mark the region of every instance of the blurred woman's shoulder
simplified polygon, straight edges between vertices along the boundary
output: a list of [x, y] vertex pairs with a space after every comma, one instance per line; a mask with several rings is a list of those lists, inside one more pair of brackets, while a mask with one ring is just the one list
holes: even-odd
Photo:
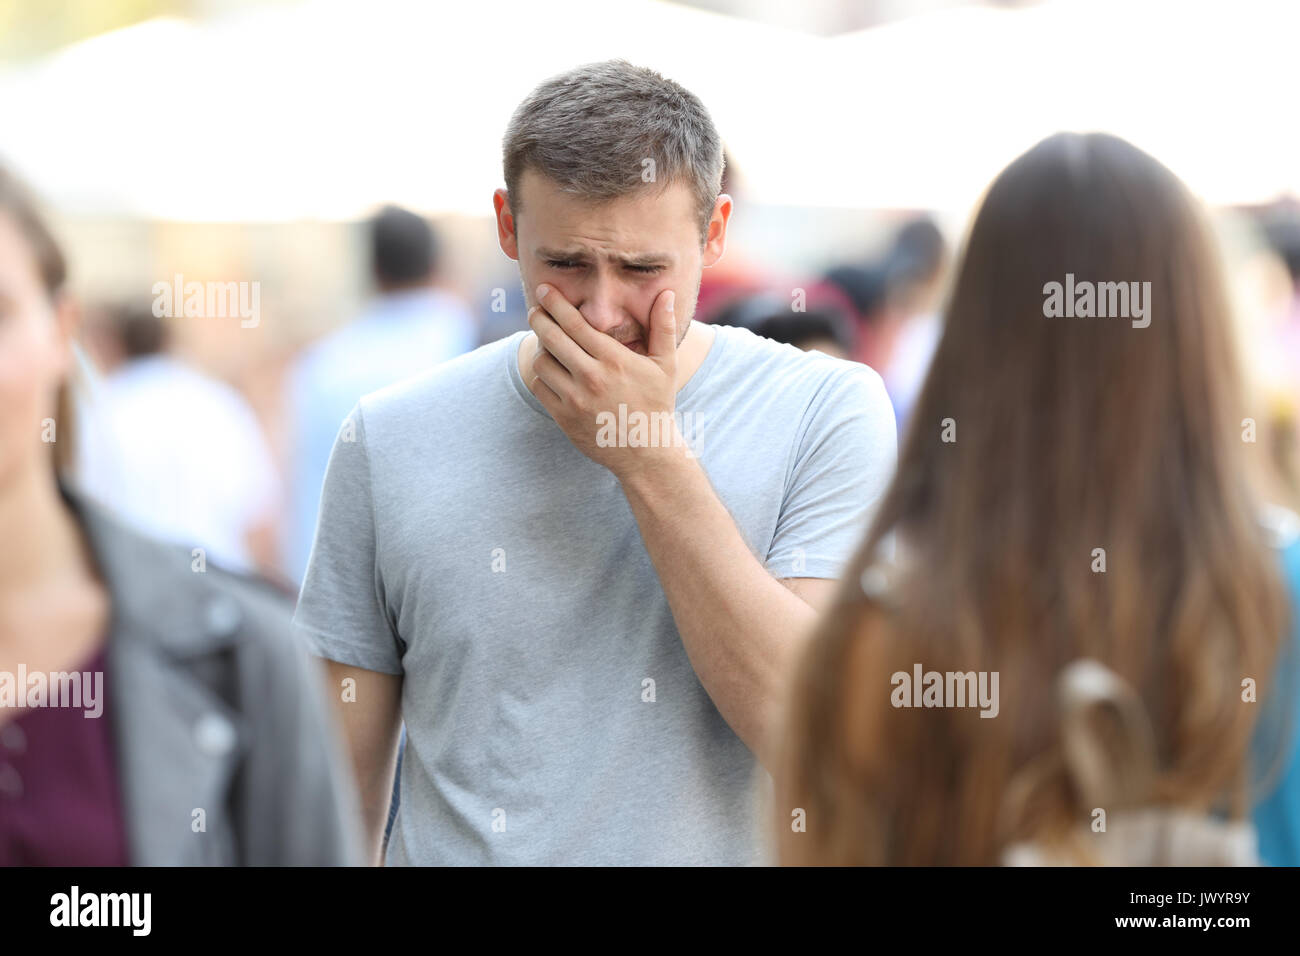
[[[319, 666], [292, 635], [292, 598], [268, 582], [208, 563], [199, 548], [163, 543], [134, 530], [96, 504], [64, 489], [64, 496], [82, 530], [111, 600], [112, 618], [107, 641], [106, 689], [122, 766], [128, 831], [136, 835], [132, 859], [143, 865], [330, 865], [360, 861], [355, 800], [332, 725]], [[157, 816], [191, 812], [192, 807], [207, 808], [205, 840], [189, 839], [187, 828], [158, 828]]]
[[201, 546], [190, 547], [158, 539], [137, 528], [95, 500], [65, 486], [63, 494], [85, 536], [94, 562], [115, 606], [113, 634], [120, 637], [160, 637], [173, 649], [204, 634], [254, 634], [259, 638], [273, 640], [287, 637], [294, 603], [293, 594], [270, 580], [213, 562]]

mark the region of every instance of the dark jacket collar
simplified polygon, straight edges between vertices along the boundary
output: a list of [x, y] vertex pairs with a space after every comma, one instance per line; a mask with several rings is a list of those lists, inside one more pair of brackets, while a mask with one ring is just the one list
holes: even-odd
[[111, 596], [113, 605], [112, 629], [114, 637], [152, 642], [174, 654], [185, 655], [210, 652], [229, 642], [230, 629], [212, 626], [220, 623], [211, 608], [215, 600], [219, 606], [220, 591], [210, 584], [205, 572], [194, 571], [191, 555], [179, 546], [160, 543], [128, 527], [94, 501], [63, 485], [64, 499], [72, 511], [85, 536], [98, 570]]
[[[248, 744], [249, 732], [242, 715], [225, 701], [214, 681], [213, 657], [241, 641], [242, 617], [239, 604], [216, 583], [219, 570], [195, 571], [185, 548], [158, 543], [130, 529], [97, 504], [64, 486], [64, 498], [80, 525], [113, 605], [107, 647], [107, 698], [131, 861], [134, 865], [174, 865], [212, 862], [215, 844], [226, 838], [223, 808], [230, 781]], [[194, 811], [203, 810], [208, 832], [193, 829]]]

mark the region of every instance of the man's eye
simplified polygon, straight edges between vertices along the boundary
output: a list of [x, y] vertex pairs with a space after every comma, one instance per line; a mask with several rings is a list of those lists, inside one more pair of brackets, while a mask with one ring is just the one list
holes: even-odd
[[575, 268], [580, 264], [575, 261], [571, 260], [548, 260], [548, 265], [553, 268], [560, 269], [570, 269]]
[[631, 265], [626, 267], [631, 271], [642, 274], [656, 274], [662, 271], [662, 267], [655, 265]]

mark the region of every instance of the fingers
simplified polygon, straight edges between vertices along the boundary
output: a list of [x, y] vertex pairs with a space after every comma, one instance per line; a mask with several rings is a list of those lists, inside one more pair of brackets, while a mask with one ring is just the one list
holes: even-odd
[[[535, 382], [539, 382], [542, 388], [556, 396], [557, 401], [564, 402], [571, 393], [575, 385], [572, 373], [545, 348], [539, 348], [533, 358], [532, 367]], [[530, 390], [538, 394], [530, 382]]]
[[562, 406], [563, 402], [559, 395], [542, 379], [540, 375], [535, 375], [527, 384], [528, 388], [541, 403], [546, 410], [554, 417]]
[[549, 353], [566, 369], [571, 373], [581, 372], [587, 364], [595, 360], [576, 342], [562, 328], [543, 306], [535, 305], [528, 311], [528, 324], [537, 336], [539, 345], [539, 358], [542, 350]]
[[[536, 290], [537, 302], [560, 329], [590, 357], [601, 360], [616, 356], [622, 347], [608, 336], [594, 329], [574, 306], [556, 289], [543, 283]], [[543, 340], [547, 348], [551, 348], [549, 341]]]
[[647, 349], [650, 357], [660, 361], [671, 359], [675, 360], [677, 344], [677, 329], [674, 311], [675, 301], [675, 292], [669, 289], [661, 292], [656, 298], [651, 309]]

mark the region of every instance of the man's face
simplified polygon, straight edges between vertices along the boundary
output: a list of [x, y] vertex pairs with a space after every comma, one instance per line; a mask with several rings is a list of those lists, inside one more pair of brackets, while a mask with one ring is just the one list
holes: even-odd
[[523, 211], [515, 217], [503, 189], [496, 196], [499, 237], [504, 252], [518, 260], [528, 308], [534, 305], [534, 290], [544, 282], [558, 289], [592, 326], [640, 354], [646, 355], [651, 305], [662, 290], [673, 289], [677, 304], [678, 344], [686, 333], [693, 315], [703, 267], [711, 266], [721, 255], [730, 200], [723, 196], [715, 206], [707, 243], [701, 244], [698, 211], [689, 188], [678, 181], [661, 190], [653, 187], [597, 205], [559, 189], [553, 181], [532, 170], [525, 170], [518, 187]]

